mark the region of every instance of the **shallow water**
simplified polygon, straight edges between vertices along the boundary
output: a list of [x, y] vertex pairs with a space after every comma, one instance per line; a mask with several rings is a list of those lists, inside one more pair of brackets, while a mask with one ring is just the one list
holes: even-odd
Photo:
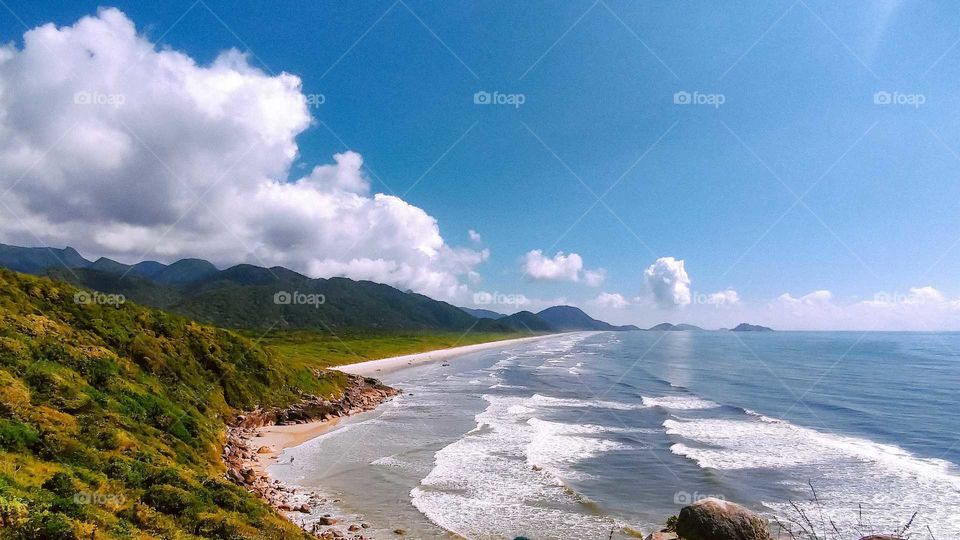
[[[370, 524], [372, 537], [386, 536], [401, 527], [413, 538], [450, 538], [450, 531], [469, 538], [569, 538], [625, 538], [623, 526], [649, 533], [691, 500], [713, 495], [744, 504], [771, 517], [794, 518], [790, 500], [850, 534], [896, 530], [918, 512], [911, 529], [915, 538], [926, 538], [928, 529], [939, 539], [960, 537], [960, 452], [958, 405], [960, 334], [832, 333], [629, 332], [563, 335], [499, 350], [480, 351], [454, 360], [449, 367], [431, 363], [384, 376], [385, 382], [403, 389], [404, 395], [374, 411], [346, 421], [340, 429], [284, 453], [270, 472], [285, 482], [324, 492], [334, 504], [315, 513], [335, 511]], [[810, 482], [823, 508], [814, 508]]]

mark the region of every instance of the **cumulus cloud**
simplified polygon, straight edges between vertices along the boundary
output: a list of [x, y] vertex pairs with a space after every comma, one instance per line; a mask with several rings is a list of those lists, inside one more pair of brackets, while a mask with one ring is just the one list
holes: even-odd
[[201, 65], [186, 54], [150, 43], [120, 10], [104, 9], [69, 26], [44, 25], [25, 32], [22, 50], [11, 44], [0, 47], [0, 170], [8, 181], [0, 189], [8, 190], [0, 203], [0, 226], [8, 243], [71, 245], [86, 253], [134, 261], [144, 257], [171, 260], [187, 256], [205, 257], [221, 265], [242, 262], [286, 266], [316, 276], [340, 275], [383, 282], [445, 298], [463, 298], [468, 290], [462, 279], [476, 279], [475, 267], [487, 258], [487, 252], [447, 245], [433, 216], [395, 196], [371, 193], [360, 154], [349, 151], [334, 155], [332, 163], [316, 166], [305, 177], [289, 179], [291, 166], [300, 153], [296, 138], [313, 122], [299, 77], [289, 74], [269, 75], [250, 65], [245, 54], [227, 49], [208, 65]]
[[532, 250], [524, 255], [521, 266], [522, 270], [530, 279], [546, 281], [560, 281], [583, 282], [592, 287], [599, 286], [605, 280], [606, 274], [603, 269], [585, 270], [583, 261], [581, 256], [575, 253], [566, 254], [558, 251], [552, 258], [543, 254], [542, 250]]
[[595, 270], [588, 270], [584, 271], [583, 276], [583, 281], [589, 286], [593, 287], [597, 287], [601, 285], [606, 278], [606, 271], [602, 269]]
[[662, 308], [669, 309], [687, 305], [691, 303], [690, 279], [684, 267], [684, 261], [669, 257], [661, 257], [644, 271], [645, 285], [657, 305]]
[[618, 293], [613, 293], [603, 292], [588, 303], [593, 307], [604, 309], [625, 309], [630, 303], [624, 296]]
[[707, 295], [705, 301], [707, 304], [717, 306], [734, 306], [740, 304], [740, 300], [739, 295], [736, 290], [729, 288], [725, 290], [712, 293]]

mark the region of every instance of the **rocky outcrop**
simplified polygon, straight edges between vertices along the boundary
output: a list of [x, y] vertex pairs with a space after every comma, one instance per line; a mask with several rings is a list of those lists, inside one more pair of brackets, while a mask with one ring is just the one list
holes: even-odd
[[771, 540], [767, 522], [755, 513], [737, 504], [714, 498], [708, 498], [696, 502], [682, 509], [677, 517], [676, 532], [684, 540]]
[[[295, 511], [309, 514], [311, 508], [305, 504], [293, 504], [290, 499], [295, 492], [276, 480], [272, 480], [256, 467], [258, 453], [268, 453], [270, 449], [256, 444], [257, 428], [269, 425], [299, 424], [320, 420], [328, 421], [333, 419], [371, 410], [399, 393], [397, 389], [384, 385], [375, 379], [348, 374], [348, 384], [341, 396], [335, 399], [328, 399], [307, 395], [298, 403], [286, 408], [259, 409], [239, 414], [228, 424], [225, 445], [221, 454], [227, 469], [226, 478], [259, 495], [275, 508], [283, 512]], [[342, 536], [341, 531], [323, 530], [315, 527], [309, 531], [321, 538]], [[351, 537], [362, 538], [360, 534]]]

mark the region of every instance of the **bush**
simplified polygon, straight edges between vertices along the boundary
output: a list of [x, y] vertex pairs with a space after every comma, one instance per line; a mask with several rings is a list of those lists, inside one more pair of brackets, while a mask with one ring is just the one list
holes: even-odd
[[73, 532], [70, 520], [63, 515], [54, 513], [44, 512], [31, 518], [16, 529], [15, 538], [22, 540], [77, 540], [76, 536]]
[[206, 538], [212, 538], [222, 540], [243, 540], [245, 537], [236, 525], [230, 522], [227, 518], [211, 514], [201, 514], [198, 518], [195, 530], [195, 534]]
[[163, 484], [151, 486], [141, 498], [149, 506], [163, 513], [178, 516], [182, 514], [190, 506], [193, 501], [192, 495], [185, 490], [172, 486]]
[[31, 426], [15, 420], [0, 419], [0, 448], [8, 450], [24, 450], [30, 448], [39, 441], [39, 432]]
[[75, 496], [76, 490], [72, 479], [69, 474], [62, 472], [57, 472], [43, 483], [41, 487], [51, 492], [58, 497], [65, 498], [69, 498]]
[[5, 528], [12, 528], [20, 525], [28, 518], [28, 510], [25, 504], [18, 500], [0, 496], [0, 527]]

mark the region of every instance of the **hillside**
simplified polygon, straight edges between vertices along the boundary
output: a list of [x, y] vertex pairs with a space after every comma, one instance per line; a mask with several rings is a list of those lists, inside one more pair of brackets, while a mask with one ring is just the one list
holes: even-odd
[[490, 310], [484, 309], [477, 309], [462, 307], [460, 309], [469, 314], [477, 318], [481, 318], [494, 319], [494, 320], [502, 318], [507, 315], [501, 313]]
[[553, 306], [537, 313], [550, 327], [557, 331], [597, 330], [606, 331], [619, 331], [638, 330], [639, 328], [633, 325], [615, 326], [605, 322], [594, 319], [578, 308], [571, 306]]
[[312, 279], [282, 267], [266, 268], [243, 264], [220, 271], [205, 261], [183, 260], [160, 269], [154, 268], [151, 278], [136, 265], [127, 273], [117, 271], [128, 267], [102, 264], [97, 267], [66, 268], [54, 266], [43, 270], [50, 277], [106, 293], [123, 294], [128, 300], [181, 314], [198, 321], [222, 327], [253, 330], [311, 330], [328, 332], [358, 329], [378, 331], [443, 331], [510, 332], [515, 328], [490, 320], [481, 320], [448, 303], [437, 301], [420, 294], [403, 292], [387, 285], [344, 278]]
[[252, 495], [223, 479], [224, 468], [219, 458], [226, 418], [240, 410], [261, 406], [282, 406], [299, 401], [304, 394], [331, 396], [342, 391], [344, 374], [285, 367], [254, 343], [231, 332], [197, 324], [180, 317], [126, 303], [115, 306], [84, 302], [87, 296], [67, 284], [0, 269], [0, 460], [5, 465], [0, 473], [1, 538], [303, 538], [302, 533]]
[[169, 265], [147, 261], [130, 266], [104, 258], [91, 262], [72, 249], [26, 248], [0, 244], [0, 266], [29, 273], [45, 275], [83, 287], [112, 294], [123, 294], [128, 300], [178, 313], [202, 322], [222, 327], [255, 330], [313, 330], [327, 332], [355, 329], [382, 331], [446, 331], [509, 332], [515, 329], [489, 320], [478, 321], [475, 317], [454, 306], [419, 294], [403, 292], [387, 285], [344, 278], [314, 279], [282, 267], [266, 268], [244, 264], [221, 270], [203, 259], [184, 259]]
[[520, 331], [527, 331], [537, 333], [542, 332], [546, 333], [556, 331], [550, 324], [545, 321], [538, 315], [528, 311], [521, 311], [514, 314], [499, 319], [498, 322]]

